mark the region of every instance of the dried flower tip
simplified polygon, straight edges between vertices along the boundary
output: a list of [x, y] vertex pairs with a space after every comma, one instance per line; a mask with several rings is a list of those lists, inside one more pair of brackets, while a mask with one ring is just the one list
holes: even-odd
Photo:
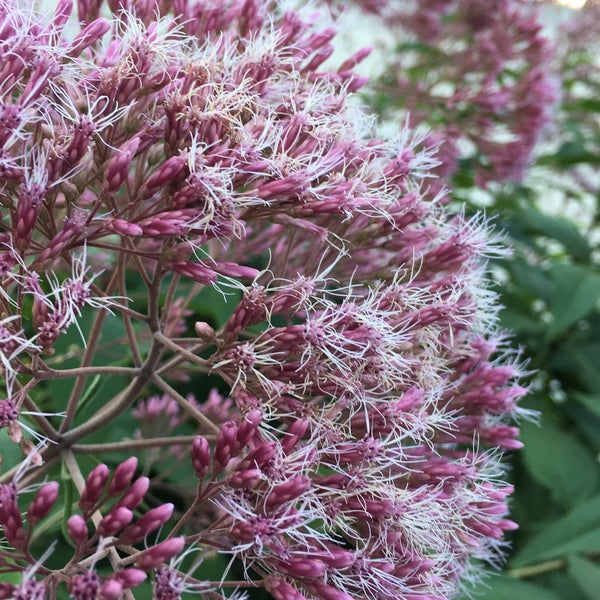
[[211, 342], [215, 340], [215, 332], [214, 328], [207, 323], [203, 321], [197, 321], [194, 325], [194, 329], [198, 337], [203, 341], [207, 342]]

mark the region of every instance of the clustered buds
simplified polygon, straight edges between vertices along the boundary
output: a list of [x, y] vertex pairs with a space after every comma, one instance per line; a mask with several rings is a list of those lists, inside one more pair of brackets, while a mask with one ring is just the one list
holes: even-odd
[[[6, 543], [0, 546], [0, 570], [21, 583], [0, 584], [0, 598], [107, 600], [136, 597], [177, 600], [186, 592], [232, 599], [230, 565], [243, 573], [239, 588], [262, 586], [277, 600], [316, 600], [452, 598], [472, 560], [496, 562], [505, 532], [516, 527], [506, 516], [510, 487], [502, 482], [501, 453], [520, 446], [512, 420], [525, 389], [518, 383], [522, 373], [495, 332], [497, 304], [485, 281], [485, 258], [497, 251], [482, 219], [450, 214], [434, 190], [436, 161], [425, 137], [405, 127], [391, 140], [377, 138], [371, 120], [349, 98], [367, 82], [354, 70], [370, 51], [361, 49], [335, 69], [327, 67], [336, 31], [312, 10], [261, 0], [115, 2], [60, 0], [53, 15], [41, 15], [17, 0], [0, 0], [0, 211], [0, 368], [5, 382], [0, 391], [0, 424], [26, 456], [0, 477], [0, 524]], [[209, 581], [197, 567], [216, 555], [226, 560]], [[38, 556], [40, 543], [59, 537], [60, 543]], [[510, 24], [538, 35], [515, 17]]]

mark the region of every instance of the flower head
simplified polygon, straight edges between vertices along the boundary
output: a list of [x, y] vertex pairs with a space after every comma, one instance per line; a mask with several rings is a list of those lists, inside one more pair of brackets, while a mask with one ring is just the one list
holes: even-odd
[[[52, 442], [39, 458], [47, 462], [29, 478], [56, 467], [78, 493], [77, 505], [46, 482], [23, 512], [16, 479], [2, 484], [0, 518], [14, 571], [27, 570], [31, 530], [60, 500], [73, 557], [60, 568], [44, 570], [47, 586], [67, 586], [72, 598], [116, 598], [154, 572], [154, 597], [172, 599], [187, 589], [215, 595], [228, 586], [226, 571], [208, 582], [197, 573], [197, 564], [217, 551], [229, 555], [248, 579], [234, 584], [266, 587], [275, 598], [312, 599], [451, 597], [473, 558], [495, 560], [503, 532], [515, 526], [505, 517], [508, 488], [501, 480], [500, 449], [515, 448], [517, 431], [509, 421], [524, 390], [516, 384], [519, 369], [493, 357], [496, 302], [485, 283], [485, 258], [495, 251], [484, 222], [447, 212], [439, 194], [428, 193], [436, 158], [407, 123], [392, 140], [376, 137], [372, 121], [349, 99], [365, 82], [354, 67], [368, 52], [360, 51], [334, 72], [325, 67], [335, 32], [312, 12], [254, 0], [185, 1], [149, 3], [78, 2], [79, 34], [66, 27], [71, 3], [64, 0], [53, 15], [43, 16], [10, 0], [1, 0], [0, 41], [24, 51], [6, 63], [1, 101], [8, 109], [0, 133], [6, 179], [0, 191], [2, 236], [0, 350], [8, 391], [0, 416], [10, 426], [18, 407], [32, 408], [33, 429]], [[163, 461], [165, 448], [189, 447], [192, 461]], [[65, 412], [60, 424], [42, 408], [47, 405]], [[139, 436], [132, 427], [132, 417], [142, 423]]]

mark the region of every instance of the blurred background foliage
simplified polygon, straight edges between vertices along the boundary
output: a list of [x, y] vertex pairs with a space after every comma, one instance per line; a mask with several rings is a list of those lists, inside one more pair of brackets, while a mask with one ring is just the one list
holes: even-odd
[[[600, 6], [590, 2], [582, 11], [563, 11], [550, 36], [555, 49], [547, 68], [557, 90], [551, 121], [534, 149], [534, 158], [520, 181], [477, 181], [477, 171], [487, 159], [474, 144], [458, 146], [457, 168], [447, 177], [452, 190], [450, 201], [472, 213], [483, 208], [512, 250], [511, 258], [492, 262], [493, 284], [504, 306], [500, 326], [514, 332], [510, 342], [525, 360], [530, 393], [521, 406], [537, 412], [537, 418], [520, 422], [523, 449], [509, 457], [509, 479], [515, 486], [511, 517], [521, 525], [511, 538], [506, 560], [499, 573], [464, 594], [485, 600], [598, 600], [600, 594], [600, 226]], [[469, 117], [460, 107], [430, 110], [416, 103], [405, 80], [398, 89], [398, 69], [408, 62], [415, 68], [407, 73], [416, 84], [425, 72], [428, 79], [444, 73], [442, 66], [452, 56], [444, 45], [417, 37], [416, 41], [397, 44], [388, 67], [372, 84], [366, 96], [371, 108], [386, 121], [416, 107], [420, 116], [434, 132], [454, 126], [469, 128]], [[525, 70], [509, 73], [512, 80], [528, 76]]]

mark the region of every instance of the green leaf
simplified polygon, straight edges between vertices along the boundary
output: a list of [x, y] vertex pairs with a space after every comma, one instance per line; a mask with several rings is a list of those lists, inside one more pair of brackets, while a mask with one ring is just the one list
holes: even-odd
[[596, 452], [600, 452], [600, 396], [573, 393], [570, 397], [574, 400], [566, 403], [564, 408], [569, 417], [574, 421], [582, 435], [584, 435]]
[[555, 166], [561, 168], [567, 168], [580, 163], [600, 164], [600, 156], [593, 152], [589, 152], [580, 141], [567, 141], [561, 145], [558, 151], [550, 155], [543, 156], [537, 161], [539, 164]]
[[570, 102], [563, 104], [563, 109], [571, 111], [574, 110], [583, 110], [586, 112], [596, 112], [600, 113], [600, 100], [591, 98], [581, 98]]
[[566, 329], [582, 318], [595, 307], [600, 297], [600, 276], [590, 269], [577, 265], [557, 264], [552, 267], [551, 276], [555, 283], [555, 290], [549, 308], [554, 318], [546, 332], [546, 339], [549, 341], [554, 339]]
[[501, 295], [501, 303], [504, 308], [500, 314], [501, 325], [515, 332], [523, 334], [536, 334], [541, 335], [545, 330], [545, 326], [532, 315], [531, 302], [526, 300], [521, 296], [505, 289], [498, 289]]
[[561, 430], [552, 420], [545, 418], [540, 427], [527, 423], [522, 423], [520, 440], [525, 444], [521, 452], [525, 464], [532, 478], [540, 484], [547, 488], [554, 499], [565, 508], [574, 506], [598, 491], [600, 483], [600, 469], [595, 457], [577, 438], [574, 433]]
[[[547, 588], [504, 575], [494, 575], [482, 585], [478, 587], [472, 596], [478, 600], [562, 600], [553, 591]], [[458, 600], [467, 600], [463, 597]]]
[[551, 300], [554, 290], [554, 284], [548, 276], [546, 269], [531, 264], [520, 258], [516, 258], [506, 262], [505, 266], [511, 275], [520, 292], [527, 290], [535, 298], [539, 298], [548, 302]]
[[510, 560], [510, 566], [515, 568], [579, 552], [592, 551], [600, 551], [600, 495], [596, 495], [575, 507], [565, 516], [551, 524], [528, 541]]
[[600, 357], [600, 342], [596, 342], [568, 348], [572, 353], [572, 358], [578, 367], [576, 373], [578, 377], [585, 385], [587, 389], [594, 393], [600, 394], [600, 370], [598, 367], [598, 357]]
[[597, 395], [574, 392], [573, 397], [576, 401], [587, 409], [591, 413], [595, 416], [600, 419], [600, 394]]
[[588, 260], [591, 253], [591, 248], [588, 242], [577, 227], [573, 222], [563, 217], [550, 215], [542, 212], [534, 208], [519, 209], [510, 219], [518, 223], [519, 227], [524, 229], [531, 234], [538, 234], [560, 242], [573, 256], [576, 260]]
[[568, 558], [568, 571], [572, 578], [576, 581], [578, 586], [586, 598], [590, 600], [598, 600], [599, 595], [600, 577], [600, 566], [597, 565], [581, 557], [575, 555]]

